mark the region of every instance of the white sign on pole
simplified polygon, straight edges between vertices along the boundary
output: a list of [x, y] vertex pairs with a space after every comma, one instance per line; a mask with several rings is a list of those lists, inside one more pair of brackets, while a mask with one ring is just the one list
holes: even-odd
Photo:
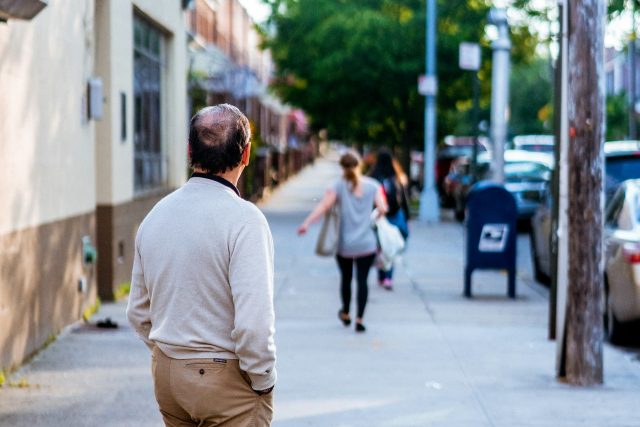
[[461, 69], [475, 71], [479, 70], [481, 63], [481, 52], [480, 45], [476, 43], [462, 42], [459, 46], [459, 65]]
[[418, 81], [418, 94], [425, 96], [435, 96], [437, 92], [437, 80], [435, 76], [420, 75]]

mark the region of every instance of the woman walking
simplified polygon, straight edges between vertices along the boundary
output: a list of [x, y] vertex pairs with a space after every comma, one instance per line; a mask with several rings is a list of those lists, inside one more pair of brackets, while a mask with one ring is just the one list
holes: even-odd
[[[389, 150], [383, 148], [378, 153], [376, 161], [370, 176], [377, 180], [382, 186], [388, 207], [386, 215], [388, 221], [397, 227], [405, 240], [408, 238], [409, 232], [408, 227], [409, 211], [407, 197], [407, 179], [400, 166]], [[388, 290], [392, 290], [393, 286], [393, 265], [388, 271], [378, 267], [378, 284]]]
[[342, 155], [340, 159], [340, 164], [343, 170], [343, 176], [329, 188], [322, 199], [298, 228], [298, 234], [304, 234], [310, 225], [320, 219], [334, 204], [338, 203], [340, 215], [340, 226], [338, 250], [336, 258], [341, 275], [341, 292], [342, 306], [338, 313], [339, 318], [345, 326], [349, 326], [351, 322], [350, 308], [352, 291], [351, 286], [353, 275], [354, 263], [356, 268], [357, 298], [357, 306], [355, 324], [355, 332], [362, 332], [366, 330], [363, 319], [368, 297], [368, 289], [367, 278], [371, 267], [375, 259], [377, 248], [376, 236], [371, 226], [370, 216], [374, 205], [382, 215], [386, 212], [386, 204], [381, 187], [376, 181], [370, 178], [361, 176], [360, 170], [361, 164], [360, 158], [357, 153], [350, 151]]

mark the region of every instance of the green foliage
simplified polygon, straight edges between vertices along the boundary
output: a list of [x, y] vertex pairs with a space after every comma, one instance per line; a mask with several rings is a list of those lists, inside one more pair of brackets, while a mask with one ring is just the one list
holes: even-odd
[[201, 72], [191, 70], [187, 77], [189, 88], [189, 96], [191, 97], [192, 109], [189, 113], [192, 115], [199, 110], [207, 106], [207, 92], [200, 84], [200, 82], [206, 79], [207, 75]]
[[31, 387], [31, 386], [27, 379], [23, 377], [18, 381], [10, 381], [8, 384], [9, 387], [16, 388], [27, 388]]
[[4, 370], [0, 370], [0, 388], [3, 388], [5, 386], [12, 388], [28, 388], [32, 387], [28, 380], [24, 377], [20, 378], [20, 380], [16, 381], [8, 381], [8, 374]]
[[100, 298], [96, 298], [96, 302], [93, 304], [87, 307], [83, 312], [83, 319], [84, 321], [88, 321], [99, 309], [101, 305], [101, 301]]
[[549, 61], [542, 59], [537, 59], [529, 64], [521, 64], [513, 67], [511, 76], [510, 89], [511, 94], [510, 99], [511, 112], [510, 123], [510, 132], [515, 135], [522, 134], [548, 134], [552, 132], [552, 97], [553, 93], [551, 71]]
[[243, 173], [244, 182], [244, 188], [240, 189], [243, 196], [253, 199], [258, 195], [255, 194], [256, 188], [256, 175], [258, 166], [257, 159], [258, 152], [264, 145], [264, 141], [262, 140], [260, 132], [252, 120], [250, 123], [252, 137], [251, 141], [249, 165], [245, 169]]
[[[622, 12], [627, 8], [631, 9], [632, 6], [631, 1], [627, 0], [608, 0], [608, 7], [607, 11], [610, 18], [618, 15]], [[636, 0], [636, 8], [638, 5], [637, 0]]]
[[626, 138], [628, 129], [628, 113], [627, 98], [625, 93], [617, 95], [608, 96], [606, 102], [606, 139], [610, 141], [613, 140], [620, 140]]
[[[424, 98], [417, 93], [417, 78], [425, 70], [425, 0], [262, 0], [271, 5], [273, 12], [268, 25], [275, 25], [276, 31], [265, 37], [264, 47], [270, 48], [277, 68], [274, 90], [287, 102], [302, 108], [309, 114], [314, 129], [327, 128], [330, 137], [352, 142], [382, 144], [393, 146], [422, 146]], [[489, 42], [485, 36], [486, 17], [490, 6], [490, 0], [439, 0], [437, 37], [438, 59], [438, 131], [440, 136], [468, 126], [468, 116], [472, 99], [471, 73], [460, 69], [458, 65], [459, 42], [478, 41], [485, 48], [483, 67], [479, 73], [481, 82], [489, 82], [491, 74]], [[513, 29], [514, 64], [531, 60], [537, 40], [526, 27]], [[482, 85], [482, 106], [487, 106], [490, 93], [488, 85]]]
[[116, 301], [119, 301], [128, 296], [130, 292], [131, 287], [131, 283], [129, 282], [122, 282], [118, 287], [114, 293], [114, 297]]

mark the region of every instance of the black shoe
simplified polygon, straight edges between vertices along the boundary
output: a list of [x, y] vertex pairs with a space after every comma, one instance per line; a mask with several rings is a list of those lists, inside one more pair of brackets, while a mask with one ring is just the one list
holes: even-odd
[[366, 330], [365, 326], [361, 323], [356, 322], [355, 325], [355, 331], [359, 333], [365, 332]]
[[343, 310], [339, 310], [338, 315], [339, 318], [345, 326], [349, 326], [351, 323], [351, 319], [348, 314], [349, 313], [345, 313]]
[[96, 326], [100, 328], [114, 328], [112, 329], [118, 328], [118, 326], [117, 322], [112, 321], [110, 317], [105, 318], [107, 319], [96, 321]]

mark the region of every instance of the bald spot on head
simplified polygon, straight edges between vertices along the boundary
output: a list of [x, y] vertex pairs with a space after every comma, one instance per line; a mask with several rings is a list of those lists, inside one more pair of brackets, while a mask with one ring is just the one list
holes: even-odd
[[240, 164], [242, 155], [249, 143], [251, 136], [249, 121], [239, 109], [229, 104], [222, 104], [205, 108], [196, 113], [191, 120], [189, 136], [189, 141], [191, 157], [191, 166], [214, 174], [223, 173], [236, 167]]
[[245, 125], [246, 117], [234, 106], [227, 104], [218, 105], [204, 108], [198, 112], [194, 118], [193, 127], [203, 144], [210, 146], [220, 145], [226, 143], [230, 138], [233, 131]]

